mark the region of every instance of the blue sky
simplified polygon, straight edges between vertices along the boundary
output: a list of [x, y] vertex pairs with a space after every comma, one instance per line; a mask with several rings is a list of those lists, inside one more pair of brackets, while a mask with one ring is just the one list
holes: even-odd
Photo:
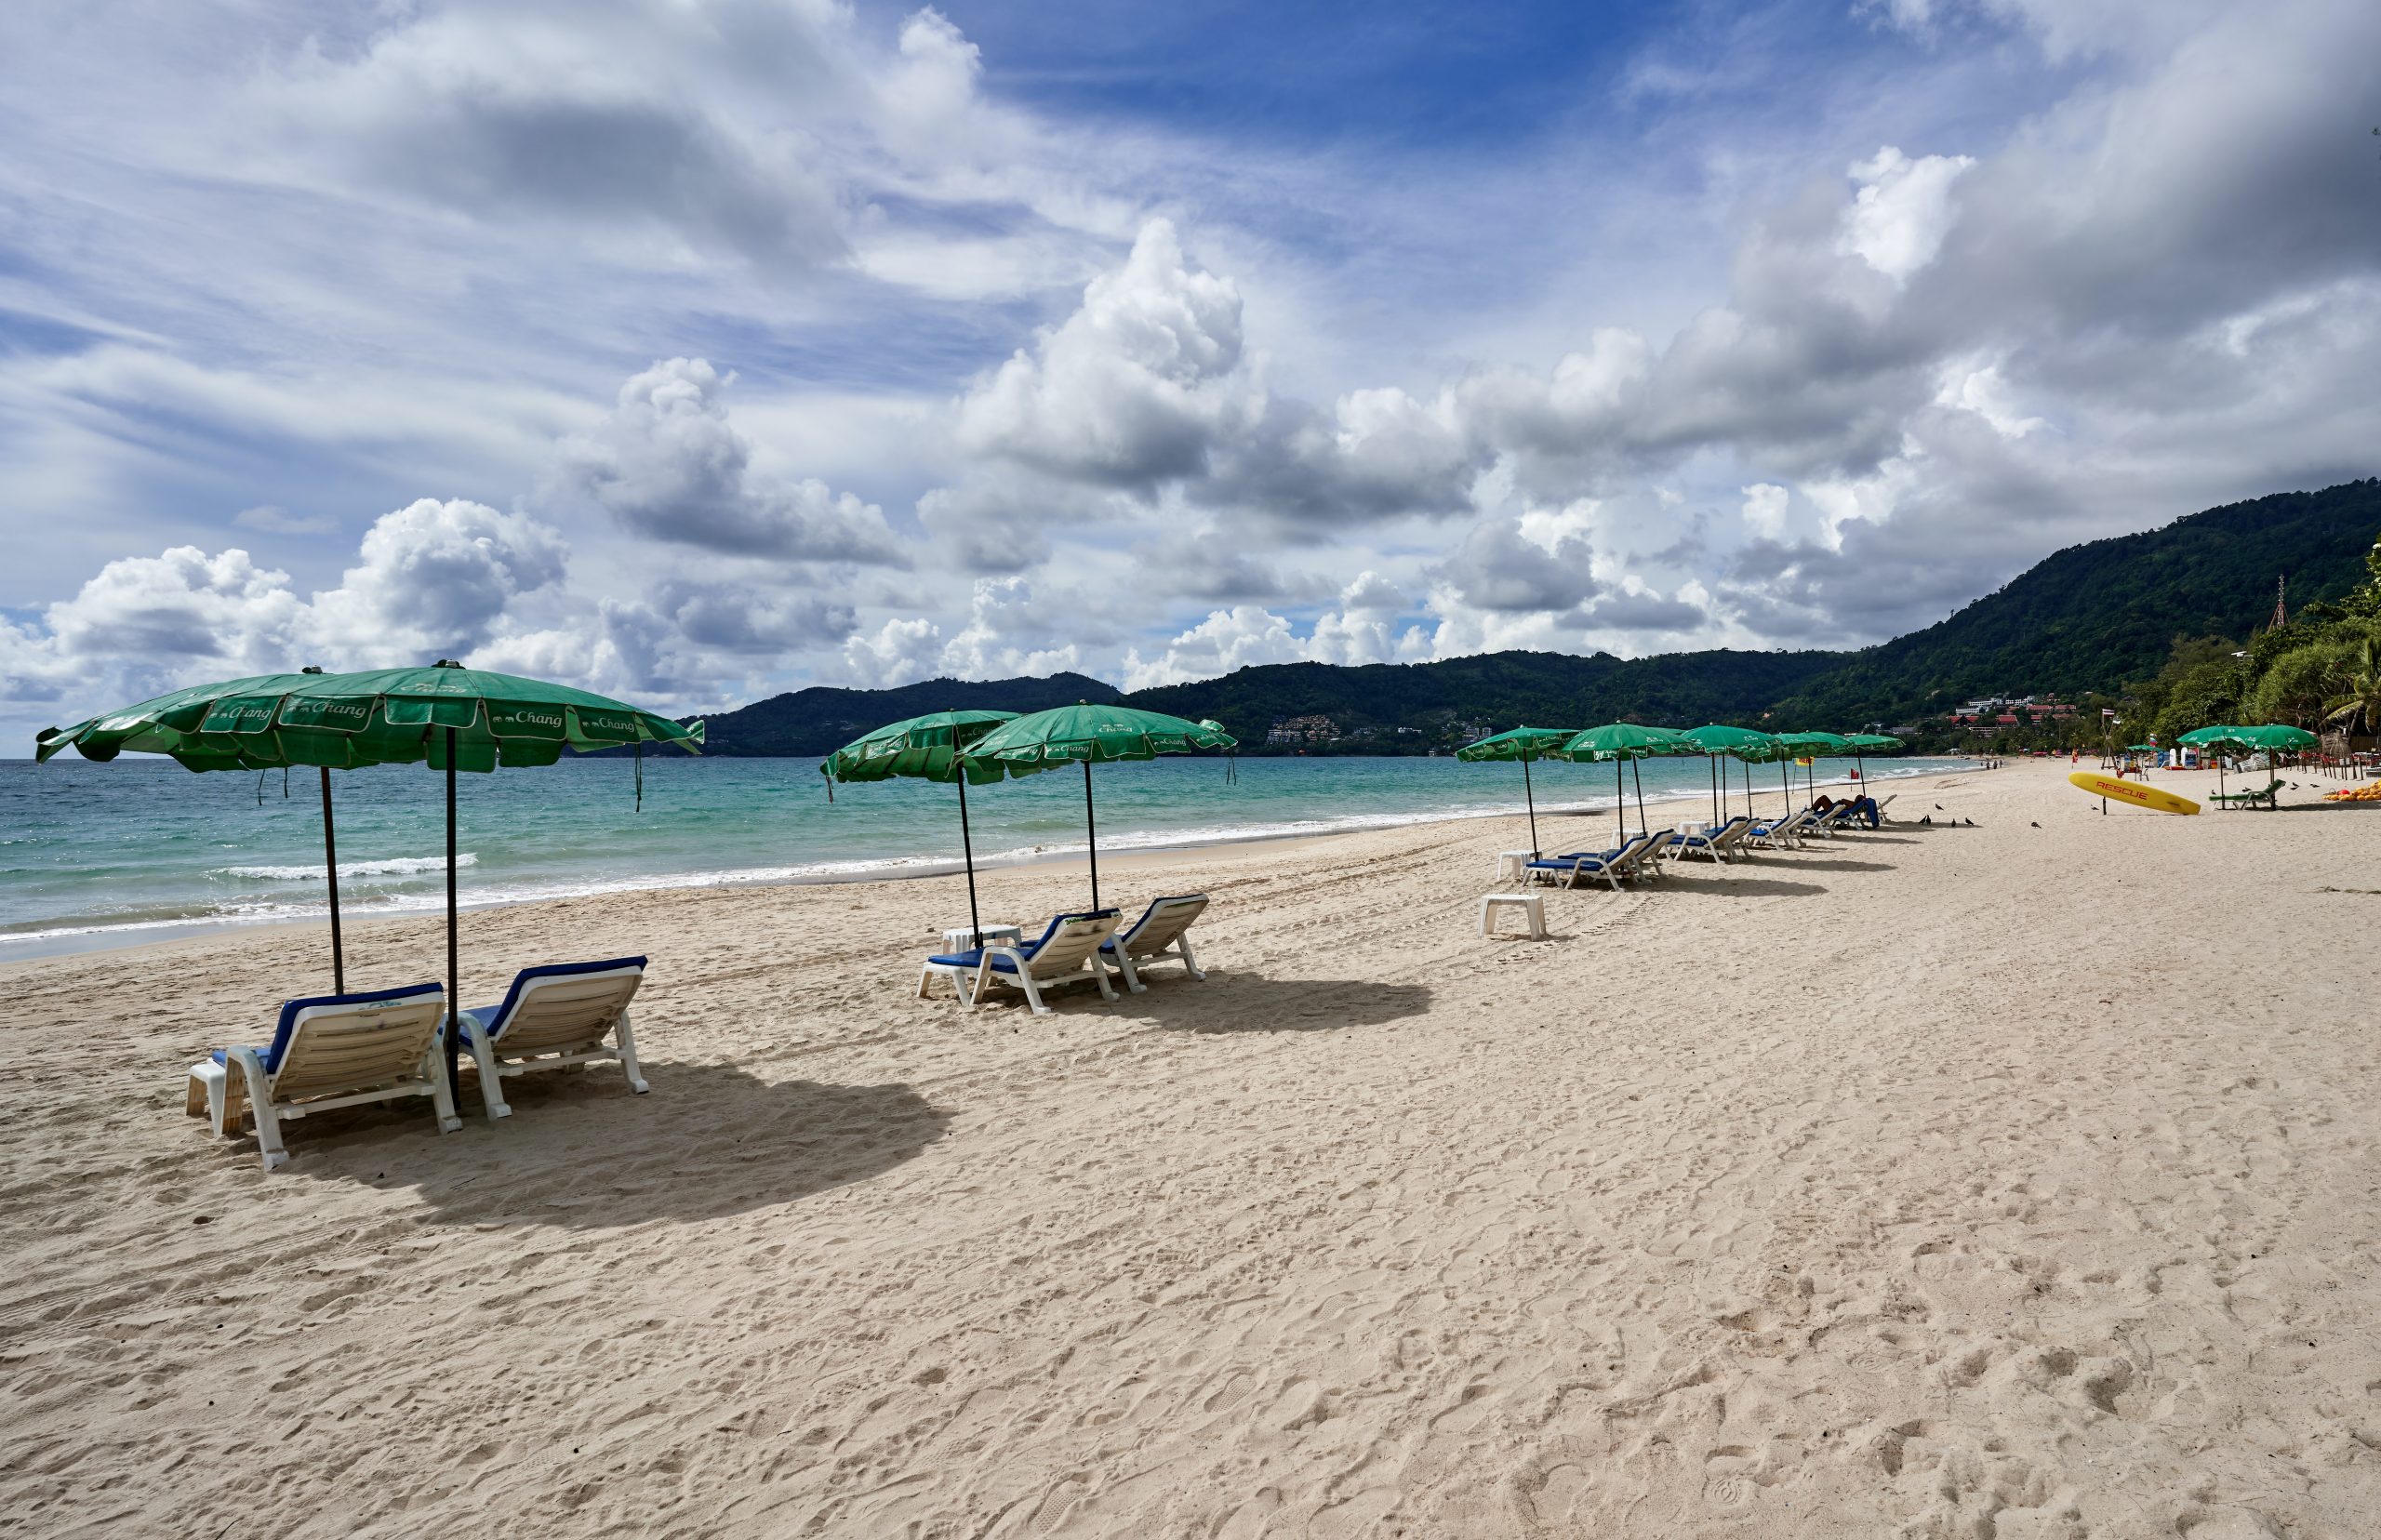
[[458, 654], [690, 711], [794, 686], [1080, 669], [1132, 685], [1282, 660], [1415, 660], [1518, 645], [1571, 651], [1862, 644], [1932, 621], [2055, 549], [2248, 495], [2372, 473], [2381, 276], [2374, 7], [2329, 0], [2246, 8], [2191, 0], [1922, 0], [1762, 6], [846, 6], [829, 0], [32, 1], [0, 20], [0, 499], [13, 558], [0, 573], [0, 741], [181, 682], [303, 662], [357, 666]]

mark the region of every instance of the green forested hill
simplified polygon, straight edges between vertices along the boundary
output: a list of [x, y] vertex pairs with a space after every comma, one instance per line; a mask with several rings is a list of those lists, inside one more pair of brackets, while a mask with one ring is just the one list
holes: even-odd
[[2287, 493], [2207, 510], [2152, 531], [2067, 548], [1935, 626], [1854, 654], [1780, 704], [1786, 713], [1809, 721], [1907, 719], [1976, 694], [2108, 691], [2156, 673], [2178, 637], [2216, 636], [2241, 642], [2271, 617], [2277, 578], [2287, 578], [2292, 608], [2318, 601], [2337, 602], [2364, 577], [2363, 557], [2381, 530], [2381, 480], [2367, 479], [2315, 492]]
[[1121, 695], [1114, 685], [1080, 674], [1063, 673], [1044, 678], [973, 681], [938, 679], [879, 691], [817, 686], [777, 697], [706, 720], [706, 754], [824, 756], [877, 726], [913, 716], [949, 710], [1032, 711], [1083, 700], [1115, 701]]
[[2178, 637], [2224, 637], [2241, 644], [2270, 617], [2277, 577], [2288, 578], [2292, 606], [2342, 599], [2365, 575], [2363, 561], [2381, 527], [2381, 480], [2365, 479], [2315, 492], [2287, 493], [2193, 513], [2160, 529], [2066, 549], [1935, 626], [1858, 652], [1697, 652], [1636, 659], [1512, 651], [1413, 665], [1278, 664], [1122, 697], [1113, 686], [1079, 675], [984, 682], [939, 680], [883, 691], [808, 688], [709, 719], [712, 753], [823, 755], [875, 725], [926, 711], [962, 707], [1027, 711], [1079, 700], [1115, 700], [1223, 724], [1254, 751], [1277, 721], [1328, 716], [1344, 752], [1420, 752], [1476, 726], [1588, 724], [1622, 719], [1678, 726], [1726, 721], [1839, 729], [1938, 714], [1969, 695], [2108, 692], [2157, 674]]
[[1713, 651], [1624, 660], [1602, 653], [1589, 657], [1510, 651], [1420, 664], [1343, 667], [1308, 663], [1244, 669], [1222, 678], [1145, 690], [1127, 697], [1132, 704], [1194, 719], [1214, 718], [1246, 744], [1260, 745], [1273, 722], [1310, 715], [1329, 715], [1344, 734], [1373, 730], [1338, 747], [1352, 751], [1417, 751], [1464, 736], [1462, 725], [1580, 724], [1617, 720], [1693, 724], [1734, 718], [1755, 718], [1783, 697], [1802, 689], [1842, 659], [1842, 654]]

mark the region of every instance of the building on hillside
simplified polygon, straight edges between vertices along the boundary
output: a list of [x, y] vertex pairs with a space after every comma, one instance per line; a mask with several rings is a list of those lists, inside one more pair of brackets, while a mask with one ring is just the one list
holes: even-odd
[[1327, 715], [1311, 714], [1275, 721], [1269, 731], [1266, 741], [1269, 746], [1299, 747], [1329, 743], [1337, 740], [1339, 735], [1332, 719]]

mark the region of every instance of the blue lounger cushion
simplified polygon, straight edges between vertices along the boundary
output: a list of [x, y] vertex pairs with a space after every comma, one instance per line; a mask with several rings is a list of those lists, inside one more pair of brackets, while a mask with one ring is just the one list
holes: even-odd
[[[1018, 944], [1015, 949], [1030, 960], [1039, 949], [1055, 936], [1062, 925], [1071, 921], [1102, 919], [1120, 912], [1112, 908], [1099, 910], [1064, 913], [1053, 917], [1042, 936], [1031, 941]], [[928, 960], [929, 964], [976, 969], [983, 962], [985, 949], [972, 949], [964, 951], [931, 955]], [[1015, 962], [1007, 957], [996, 957], [991, 960], [993, 971], [1005, 973], [1017, 972]]]
[[[284, 1002], [271, 1045], [256, 1051], [262, 1068], [268, 1074], [276, 1072], [293, 1037], [299, 1014], [308, 1008], [350, 1006], [392, 1002], [441, 992], [443, 987], [435, 982], [359, 993], [299, 998]], [[228, 1064], [228, 1050], [215, 1050], [211, 1055], [216, 1063]]]
[[[517, 974], [502, 1002], [496, 1006], [476, 1008], [468, 1013], [485, 1026], [492, 1040], [500, 1037], [505, 1022], [517, 1005], [525, 987], [538, 979], [597, 973], [631, 967], [644, 968], [648, 959], [641, 955], [584, 962], [548, 964], [523, 969]], [[472, 1040], [472, 1030], [470, 1021], [459, 1022], [464, 1041]]]

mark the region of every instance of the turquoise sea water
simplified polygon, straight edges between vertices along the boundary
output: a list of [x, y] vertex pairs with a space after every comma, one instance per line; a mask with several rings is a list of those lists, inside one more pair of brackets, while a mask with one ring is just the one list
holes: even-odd
[[[645, 759], [644, 810], [634, 809], [631, 763], [596, 759], [460, 778], [459, 830], [463, 903], [488, 905], [628, 889], [918, 875], [954, 870], [961, 846], [954, 789], [905, 780], [839, 789], [831, 806], [811, 760], [693, 759], [666, 753]], [[95, 764], [69, 753], [47, 765], [0, 761], [0, 959], [162, 938], [197, 927], [320, 918], [326, 912], [318, 782], [311, 772], [266, 775], [194, 774], [146, 755]], [[1523, 810], [1520, 766], [1416, 758], [1241, 759], [1229, 778], [1224, 759], [1204, 756], [1097, 767], [1094, 773], [1101, 850], [1124, 851], [1326, 832]], [[343, 913], [359, 916], [436, 909], [444, 904], [443, 777], [415, 765], [333, 773]], [[1082, 776], [1071, 769], [970, 790], [969, 808], [979, 867], [1079, 853], [1084, 845]], [[1539, 811], [1611, 809], [1612, 767], [1555, 763], [1532, 767]], [[1643, 761], [1646, 799], [1709, 805], [1706, 761]], [[1871, 780], [1955, 769], [1962, 761], [1897, 759], [1869, 761]], [[1775, 811], [1782, 802], [1776, 766], [1752, 767], [1757, 807]], [[1851, 769], [1848, 761], [1817, 767], [1822, 786]]]

